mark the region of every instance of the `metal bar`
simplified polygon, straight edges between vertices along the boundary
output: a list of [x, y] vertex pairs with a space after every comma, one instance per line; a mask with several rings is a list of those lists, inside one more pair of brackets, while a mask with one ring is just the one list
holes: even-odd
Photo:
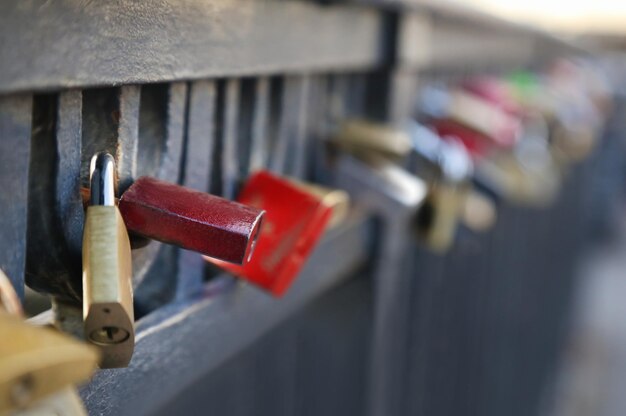
[[139, 86], [130, 85], [121, 87], [119, 93], [119, 123], [117, 127], [118, 147], [117, 168], [119, 180], [119, 189], [120, 193], [130, 186], [137, 175], [137, 164], [139, 120], [140, 95], [141, 91]]
[[3, 192], [0, 193], [0, 204], [3, 208], [3, 214], [0, 218], [0, 239], [1, 243], [0, 258], [0, 266], [11, 281], [18, 295], [23, 299], [24, 291], [25, 247], [27, 222], [28, 188], [32, 107], [32, 96], [27, 95], [0, 97], [0, 135], [2, 146], [0, 153], [0, 182]]
[[255, 91], [252, 127], [249, 172], [267, 167], [269, 149], [268, 130], [270, 98], [270, 80], [266, 77], [262, 77], [256, 80], [255, 87]]
[[231, 79], [226, 81], [222, 124], [221, 135], [222, 153], [221, 157], [222, 165], [222, 193], [225, 198], [232, 199], [235, 197], [239, 178], [238, 136], [239, 132], [239, 124], [238, 126], [239, 114], [240, 95], [241, 87], [238, 79]]
[[[191, 83], [189, 101], [187, 126], [185, 162], [183, 168], [183, 176], [182, 185], [203, 192], [209, 192], [215, 136], [216, 86], [214, 81], [197, 81]], [[177, 263], [178, 267], [177, 271], [178, 281], [176, 292], [177, 299], [181, 299], [200, 288], [204, 279], [205, 262], [200, 254], [181, 249], [178, 253]]]
[[167, 305], [138, 321], [135, 352], [129, 368], [112, 371], [99, 371], [90, 383], [80, 391], [90, 413], [106, 415], [128, 415], [151, 414], [164, 404], [172, 400], [201, 376], [207, 374], [257, 340], [280, 322], [291, 316], [309, 302], [346, 278], [367, 260], [370, 240], [370, 228], [364, 218], [353, 217], [346, 225], [329, 233], [315, 251], [298, 279], [287, 294], [279, 300], [271, 297], [255, 288], [226, 276], [218, 278], [208, 285], [200, 296], [192, 300]]
[[3, 29], [3, 41], [0, 45], [0, 93], [21, 90], [55, 89], [78, 86], [113, 85], [214, 77], [251, 75], [308, 70], [339, 69], [374, 66], [379, 62], [380, 15], [375, 10], [341, 5], [320, 5], [313, 2], [242, 2], [227, 0], [211, 3], [200, 0], [177, 2], [174, 8], [167, 0], [159, 0], [144, 4], [123, 0], [114, 4], [95, 2], [86, 4], [70, 1], [51, 2], [42, 7], [38, 4], [12, 0], [0, 3], [0, 25]]

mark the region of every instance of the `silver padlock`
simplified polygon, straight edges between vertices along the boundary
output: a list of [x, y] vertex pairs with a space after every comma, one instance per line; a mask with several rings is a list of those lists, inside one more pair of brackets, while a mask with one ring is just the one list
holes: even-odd
[[471, 182], [473, 174], [473, 161], [463, 145], [455, 140], [445, 141], [429, 128], [412, 121], [408, 127], [413, 147], [411, 158], [412, 171], [428, 182], [428, 194], [424, 205], [420, 210], [417, 217], [417, 232], [428, 247], [435, 251], [440, 252], [447, 250], [453, 243], [459, 221], [465, 222], [470, 228], [479, 231], [489, 228], [494, 223], [495, 209], [483, 195], [481, 205], [477, 205], [477, 199], [481, 197], [472, 189]]

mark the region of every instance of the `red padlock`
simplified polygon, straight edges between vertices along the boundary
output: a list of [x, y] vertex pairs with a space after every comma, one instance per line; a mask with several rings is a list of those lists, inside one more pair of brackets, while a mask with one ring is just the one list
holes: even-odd
[[266, 289], [276, 296], [283, 295], [297, 276], [325, 230], [333, 214], [333, 208], [324, 203], [323, 198], [286, 179], [275, 176], [266, 171], [259, 171], [251, 176], [238, 197], [238, 202], [265, 210], [264, 225], [256, 244], [255, 255], [246, 265], [238, 266], [207, 257], [207, 260], [235, 275]]
[[145, 237], [172, 244], [232, 263], [245, 264], [251, 257], [264, 213], [262, 210], [224, 199], [219, 197], [148, 177], [140, 177], [122, 195], [119, 201], [120, 212], [129, 231]]
[[489, 138], [482, 134], [454, 121], [445, 119], [431, 121], [431, 126], [437, 133], [441, 137], [445, 140], [460, 140], [470, 154], [474, 159], [478, 158], [486, 154], [491, 144]]

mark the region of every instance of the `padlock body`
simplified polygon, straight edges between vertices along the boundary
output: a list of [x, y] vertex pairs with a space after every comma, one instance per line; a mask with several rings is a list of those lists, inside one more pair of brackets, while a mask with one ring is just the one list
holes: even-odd
[[314, 192], [310, 192], [286, 179], [275, 176], [264, 170], [256, 173], [249, 179], [239, 196], [238, 201], [266, 211], [263, 228], [259, 237], [253, 258], [243, 267], [208, 258], [208, 260], [224, 269], [269, 291], [274, 295], [279, 296], [285, 293], [299, 273], [327, 227], [333, 214], [333, 208], [324, 202], [324, 198]]
[[[83, 241], [83, 314], [86, 339], [103, 349], [103, 359], [101, 366], [106, 368], [127, 366], [132, 355], [134, 344], [134, 321], [131, 272], [130, 243], [124, 222], [116, 206], [90, 206], [87, 210]], [[102, 338], [104, 334], [107, 330], [114, 340], [105, 342]]]
[[148, 177], [141, 177], [121, 196], [119, 204], [120, 210], [129, 231], [150, 238], [179, 246], [186, 249], [199, 252], [207, 256], [242, 265], [250, 258], [263, 216], [263, 210], [205, 193], [196, 191]]
[[462, 211], [467, 189], [463, 184], [449, 184], [440, 182], [431, 184], [426, 201], [421, 211], [418, 215], [418, 234], [427, 246], [435, 252], [443, 252], [448, 249], [453, 244], [459, 219]]
[[[61, 388], [85, 381], [94, 371], [98, 358], [97, 350], [51, 329], [32, 326], [18, 318], [0, 310], [0, 371], [0, 414], [10, 410], [29, 405]], [[16, 396], [15, 391], [20, 389], [20, 383], [24, 383], [24, 394]]]

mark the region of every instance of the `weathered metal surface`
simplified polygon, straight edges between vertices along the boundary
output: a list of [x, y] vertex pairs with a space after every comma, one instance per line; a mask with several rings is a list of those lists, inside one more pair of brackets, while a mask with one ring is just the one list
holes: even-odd
[[323, 6], [310, 2], [267, 2], [223, 0], [209, 3], [199, 0], [172, 3], [160, 0], [144, 4], [126, 0], [114, 3], [83, 3], [70, 0], [48, 3], [15, 0], [0, 4], [0, 25], [3, 29], [3, 41], [0, 45], [0, 92], [154, 82], [307, 70], [341, 69], [374, 66], [379, 60], [378, 40], [380, 28], [378, 12], [372, 9], [344, 6]]
[[126, 369], [115, 371], [102, 370], [95, 375], [91, 383], [80, 391], [90, 413], [124, 415], [149, 414], [171, 400], [200, 377], [211, 372], [257, 340], [268, 331], [303, 307], [307, 303], [339, 283], [366, 262], [370, 237], [368, 223], [361, 218], [355, 218], [343, 227], [330, 232], [311, 257], [300, 277], [286, 296], [277, 300], [253, 287], [224, 276], [216, 279], [194, 298], [164, 306], [138, 322], [135, 353], [130, 366]]
[[[186, 104], [186, 83], [176, 83], [171, 85], [131, 86], [81, 91], [73, 90], [61, 93], [36, 96], [34, 104], [33, 151], [30, 170], [29, 209], [29, 232], [39, 238], [29, 238], [27, 254], [27, 284], [36, 289], [78, 303], [81, 297], [81, 279], [80, 262], [81, 232], [84, 214], [80, 196], [80, 186], [88, 182], [90, 157], [97, 152], [106, 151], [117, 157], [120, 192], [131, 184], [138, 174], [151, 175], [174, 182], [178, 181], [183, 144]], [[141, 282], [154, 262], [159, 248], [158, 243], [152, 243], [133, 252], [134, 283]]]
[[24, 289], [25, 251], [27, 224], [28, 192], [28, 177], [30, 157], [31, 118], [32, 112], [32, 97], [28, 95], [17, 95], [13, 96], [0, 97], [0, 136], [2, 147], [0, 154], [0, 184], [2, 188], [0, 195], [0, 205], [2, 212], [0, 219], [0, 267], [9, 278], [18, 296], [23, 297]]
[[[210, 187], [210, 179], [215, 142], [214, 138], [215, 130], [214, 122], [216, 107], [216, 86], [214, 81], [197, 81], [191, 83], [189, 91], [189, 104], [187, 120], [187, 131], [185, 145], [186, 149], [182, 171], [182, 178], [181, 183], [185, 186], [203, 192], [208, 192]], [[177, 277], [176, 298], [181, 299], [199, 289], [203, 282], [206, 263], [200, 254], [182, 249], [178, 251], [177, 266]]]

